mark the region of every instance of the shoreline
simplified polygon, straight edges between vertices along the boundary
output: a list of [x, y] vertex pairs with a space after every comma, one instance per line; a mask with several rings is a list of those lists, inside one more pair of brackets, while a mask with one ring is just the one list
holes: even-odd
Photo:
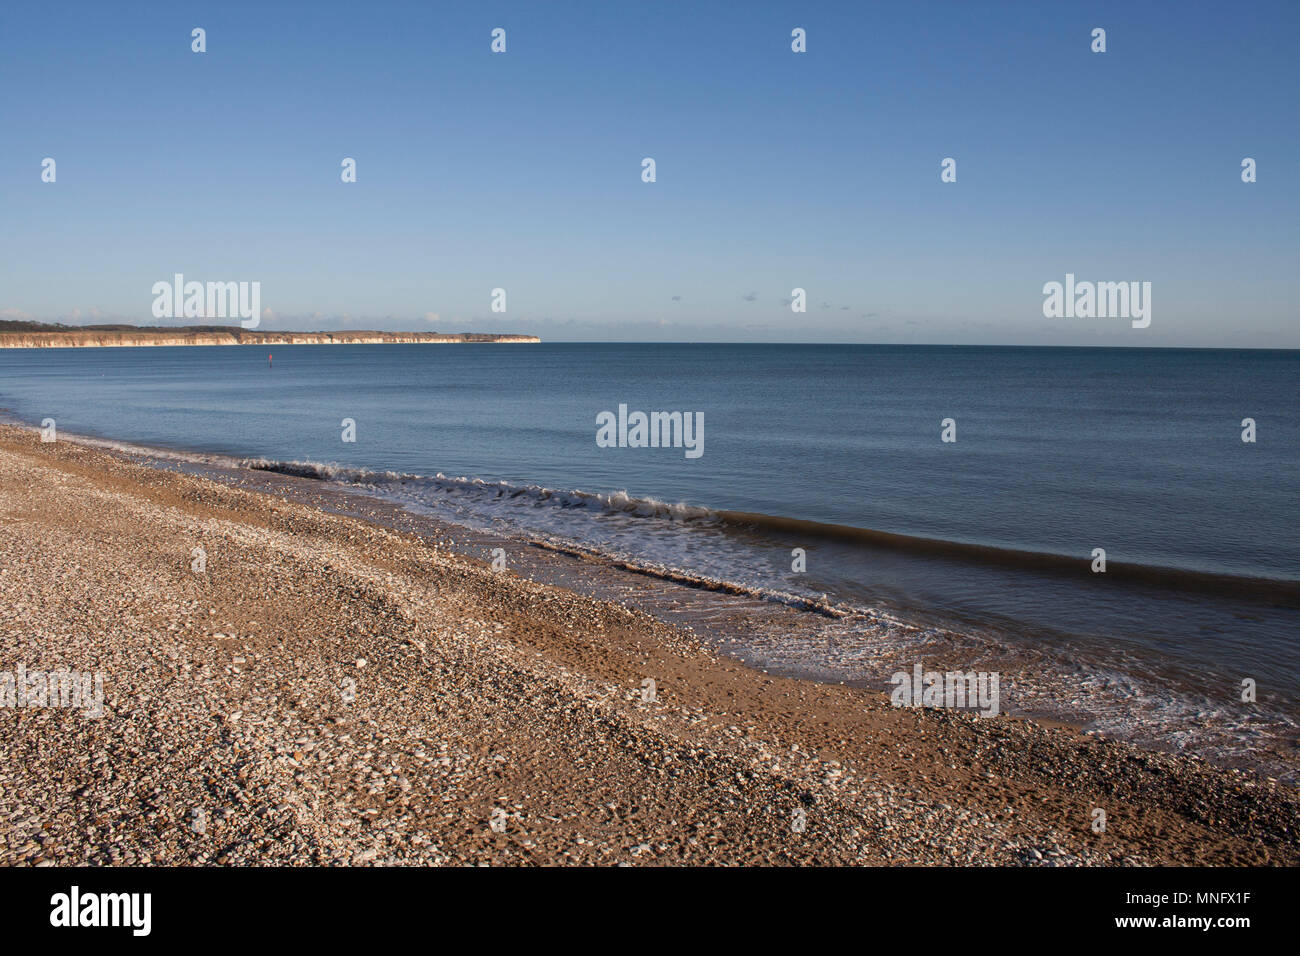
[[[1199, 864], [1297, 864], [1295, 826], [1300, 802], [1294, 789], [1244, 773], [1024, 719], [892, 707], [881, 692], [763, 673], [626, 603], [597, 600], [447, 551], [412, 532], [333, 513], [270, 493], [146, 466], [68, 440], [45, 445], [28, 429], [0, 426], [0, 539], [4, 540], [2, 670], [63, 667], [104, 672], [105, 717], [96, 720], [55, 708], [0, 710], [6, 729], [0, 808], [15, 824], [1, 857], [8, 863], [460, 863]], [[195, 546], [208, 556], [204, 574], [191, 569]], [[1105, 833], [1091, 830], [1097, 807], [1108, 812]], [[642, 700], [645, 680], [655, 680], [655, 700]]]
[[[915, 606], [880, 600], [866, 608], [822, 594], [820, 598], [727, 578], [707, 575], [524, 528], [486, 527], [412, 506], [373, 487], [354, 484], [368, 472], [318, 462], [278, 461], [221, 450], [139, 445], [100, 434], [60, 433], [60, 438], [129, 461], [255, 491], [413, 534], [434, 545], [450, 543], [461, 558], [488, 560], [497, 547], [508, 553], [511, 570], [593, 599], [626, 604], [695, 635], [712, 650], [760, 672], [888, 694], [901, 656], [908, 674], [919, 660], [930, 671], [985, 669], [1001, 675], [1001, 709], [1011, 716], [1131, 744], [1146, 752], [1193, 755], [1218, 768], [1236, 769], [1296, 788], [1297, 741], [1283, 711], [1264, 712], [1262, 724], [1217, 723], [1200, 706], [1193, 690], [1172, 690], [1167, 697], [1151, 697], [1169, 689], [1148, 673], [1147, 696], [1072, 695], [1080, 675], [1062, 658], [1024, 656], [1024, 638], [1007, 631], [990, 640], [968, 621], [944, 618]], [[38, 425], [0, 408], [0, 422], [28, 432]], [[1182, 732], [1190, 720], [1198, 737], [1190, 742]], [[422, 476], [371, 472], [394, 480]], [[1155, 699], [1154, 711], [1129, 709]], [[1235, 721], [1237, 714], [1217, 714]]]

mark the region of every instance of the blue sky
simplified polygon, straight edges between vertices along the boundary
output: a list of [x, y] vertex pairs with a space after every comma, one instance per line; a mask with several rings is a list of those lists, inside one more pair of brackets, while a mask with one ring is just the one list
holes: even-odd
[[[0, 6], [0, 317], [151, 323], [152, 284], [182, 271], [188, 279], [261, 281], [265, 328], [392, 328], [534, 332], [549, 340], [722, 340], [1300, 347], [1300, 203], [1298, 3], [383, 3], [54, 3]], [[1044, 319], [1042, 286], [1069, 273], [1083, 280], [1152, 282], [1152, 326], [1138, 331], [1121, 319]], [[808, 290], [808, 313], [797, 316], [785, 303], [795, 286]], [[807, 29], [808, 53], [791, 53], [790, 30]], [[357, 159], [358, 182], [340, 182], [341, 158]], [[1090, 52], [1092, 28], [1107, 29], [1107, 53]], [[492, 28], [507, 30], [507, 53], [489, 51]], [[207, 53], [191, 53], [190, 30], [207, 30]], [[57, 183], [40, 182], [42, 158], [57, 160]], [[944, 157], [957, 159], [957, 183], [939, 181]], [[489, 311], [494, 287], [507, 289], [507, 313]], [[1240, 162], [1257, 160], [1258, 182], [1242, 183]], [[641, 182], [641, 160], [656, 159], [657, 182]]]

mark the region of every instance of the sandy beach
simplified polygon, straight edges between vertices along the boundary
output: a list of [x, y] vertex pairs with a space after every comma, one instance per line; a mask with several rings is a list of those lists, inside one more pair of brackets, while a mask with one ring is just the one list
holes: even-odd
[[[1294, 865], [1300, 861], [1296, 791], [1261, 777], [1013, 717], [895, 708], [883, 693], [764, 674], [637, 610], [589, 598], [466, 558], [422, 536], [258, 491], [138, 465], [116, 454], [5, 425], [0, 431], [0, 672], [67, 670], [103, 674], [103, 716], [52, 706], [0, 708], [0, 864], [693, 864]], [[1093, 831], [1096, 808], [1105, 810], [1105, 832]]]

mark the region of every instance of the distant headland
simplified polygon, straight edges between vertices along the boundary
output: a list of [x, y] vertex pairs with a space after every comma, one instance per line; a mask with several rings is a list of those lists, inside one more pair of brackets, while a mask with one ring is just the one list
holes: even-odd
[[415, 332], [394, 332], [359, 330], [305, 332], [250, 330], [237, 326], [199, 326], [157, 327], [122, 325], [65, 326], [23, 321], [0, 321], [0, 348], [123, 347], [157, 346], [300, 345], [522, 343], [539, 343], [538, 336], [519, 334]]

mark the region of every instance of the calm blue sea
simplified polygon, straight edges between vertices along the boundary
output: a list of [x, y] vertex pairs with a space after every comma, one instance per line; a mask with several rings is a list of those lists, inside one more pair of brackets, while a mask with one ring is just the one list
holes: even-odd
[[[1109, 726], [1145, 722], [1172, 747], [1197, 738], [1206, 722], [1233, 727], [1236, 740], [1294, 741], [1300, 683], [1300, 401], [1300, 352], [1270, 351], [755, 345], [545, 344], [529, 346], [302, 346], [254, 347], [0, 350], [0, 407], [25, 422], [54, 417], [61, 432], [263, 464], [313, 474], [476, 528], [535, 535], [783, 595], [812, 596], [927, 630], [968, 637], [1010, 668], [1056, 668], [1083, 688], [1071, 706]], [[703, 454], [693, 459], [681, 448], [599, 448], [596, 417], [623, 404], [629, 411], [703, 413]], [[1243, 678], [1256, 680], [1260, 702], [1247, 709], [1237, 693]], [[1107, 574], [1090, 571], [1095, 548], [1106, 550]], [[956, 442], [941, 442], [942, 420], [955, 420]], [[1254, 419], [1257, 441], [1241, 441], [1245, 418]], [[806, 571], [791, 570], [795, 548], [805, 550]], [[355, 442], [343, 442], [343, 419], [355, 421]]]

